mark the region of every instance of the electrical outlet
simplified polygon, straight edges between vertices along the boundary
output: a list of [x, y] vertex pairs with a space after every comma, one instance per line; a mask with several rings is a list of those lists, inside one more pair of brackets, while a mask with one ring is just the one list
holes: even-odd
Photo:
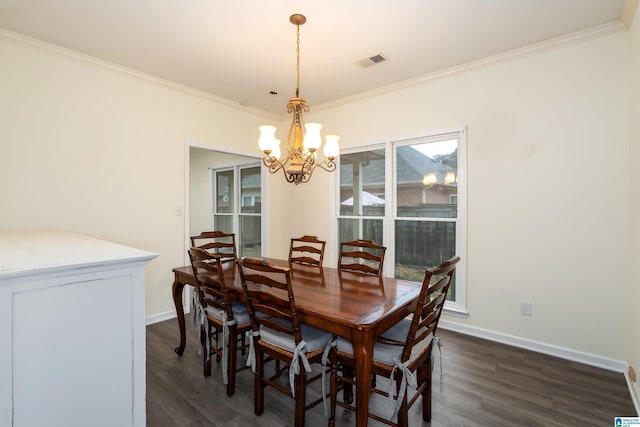
[[532, 314], [532, 303], [528, 301], [520, 301], [520, 314], [524, 316], [531, 316]]
[[184, 214], [184, 210], [182, 205], [177, 205], [176, 208], [175, 212], [176, 216], [183, 216]]
[[631, 366], [629, 368], [629, 378], [630, 378], [632, 382], [636, 382], [637, 378], [635, 369]]

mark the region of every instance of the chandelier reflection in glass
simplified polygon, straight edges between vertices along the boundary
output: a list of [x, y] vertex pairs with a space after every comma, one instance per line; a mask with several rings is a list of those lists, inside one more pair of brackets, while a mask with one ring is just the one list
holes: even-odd
[[326, 159], [318, 161], [317, 156], [318, 150], [322, 144], [321, 131], [322, 125], [318, 123], [304, 123], [302, 113], [310, 111], [305, 99], [300, 97], [299, 93], [300, 71], [300, 26], [306, 22], [306, 16], [295, 14], [290, 17], [290, 22], [297, 27], [296, 69], [297, 75], [295, 97], [288, 99], [287, 112], [293, 115], [286, 141], [286, 153], [282, 154], [280, 148], [281, 141], [275, 138], [276, 127], [268, 125], [259, 126], [260, 134], [258, 145], [264, 153], [263, 162], [272, 174], [282, 169], [287, 182], [298, 184], [308, 182], [314, 170], [318, 167], [330, 172], [336, 169], [335, 160], [339, 153], [338, 141], [340, 137], [336, 135], [325, 135], [326, 140], [323, 152]]

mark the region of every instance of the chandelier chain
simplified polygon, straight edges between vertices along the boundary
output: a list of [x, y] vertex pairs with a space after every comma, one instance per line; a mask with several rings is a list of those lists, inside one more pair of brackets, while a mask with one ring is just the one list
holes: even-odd
[[297, 34], [296, 55], [297, 55], [296, 60], [296, 69], [297, 73], [296, 88], [296, 97], [299, 97], [300, 77], [300, 25], [297, 25]]

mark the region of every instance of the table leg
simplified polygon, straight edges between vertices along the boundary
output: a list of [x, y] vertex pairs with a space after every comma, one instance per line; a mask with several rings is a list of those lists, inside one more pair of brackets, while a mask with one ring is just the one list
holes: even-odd
[[180, 333], [180, 343], [178, 347], [176, 347], [174, 351], [181, 357], [185, 348], [186, 342], [186, 338], [185, 319], [183, 306], [182, 299], [182, 295], [185, 284], [178, 280], [177, 276], [173, 281], [172, 290], [173, 298], [176, 311], [177, 317]]
[[365, 427], [368, 423], [368, 410], [370, 386], [372, 372], [373, 356], [374, 335], [372, 331], [357, 331], [352, 338], [356, 368], [356, 427]]

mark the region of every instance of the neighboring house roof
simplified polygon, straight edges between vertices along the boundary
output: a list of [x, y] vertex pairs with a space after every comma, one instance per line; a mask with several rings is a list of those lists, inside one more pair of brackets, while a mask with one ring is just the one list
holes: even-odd
[[261, 176], [259, 172], [258, 174], [254, 174], [246, 175], [241, 179], [241, 188], [243, 189], [256, 188], [260, 188], [261, 184]]
[[[443, 183], [447, 172], [455, 172], [455, 169], [447, 165], [435, 161], [430, 157], [410, 146], [397, 147], [397, 180], [398, 184], [413, 184], [418, 183], [422, 184], [424, 176], [431, 173], [435, 173], [439, 183]], [[384, 156], [374, 154], [365, 164], [363, 168], [363, 183], [365, 187], [370, 187], [376, 185], [382, 185], [384, 182]], [[352, 162], [348, 154], [340, 157], [341, 186], [353, 186], [352, 175], [350, 171]], [[358, 157], [363, 153], [357, 153]]]
[[[364, 206], [382, 206], [385, 204], [385, 200], [366, 191], [362, 191], [361, 195], [361, 199], [360, 203]], [[354, 197], [350, 197], [340, 204], [346, 206], [354, 206]]]

